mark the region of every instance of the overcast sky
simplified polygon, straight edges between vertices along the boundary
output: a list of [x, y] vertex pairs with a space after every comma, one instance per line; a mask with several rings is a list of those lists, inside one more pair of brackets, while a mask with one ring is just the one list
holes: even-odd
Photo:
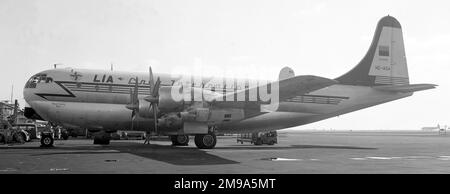
[[66, 67], [106, 69], [113, 63], [115, 70], [136, 71], [146, 71], [151, 64], [155, 72], [178, 72], [187, 67], [202, 66], [207, 74], [220, 75], [234, 73], [255, 78], [276, 79], [281, 68], [289, 65], [297, 75], [316, 75], [331, 78], [335, 78], [353, 68], [368, 50], [378, 20], [388, 14], [397, 18], [402, 23], [410, 79], [410, 83], [432, 83], [440, 85], [437, 89], [419, 92], [408, 98], [377, 106], [297, 128], [302, 129], [419, 129], [425, 126], [434, 126], [438, 124], [450, 124], [449, 112], [450, 86], [450, 1], [393, 1], [389, 0], [365, 1], [327, 1], [313, 0], [309, 1], [215, 0], [76, 0], [0, 0], [0, 62], [1, 68], [0, 85], [0, 100], [9, 99], [11, 87], [14, 83], [14, 96], [24, 105], [22, 92], [24, 84], [30, 76], [40, 71], [51, 68], [56, 63], [62, 63]]

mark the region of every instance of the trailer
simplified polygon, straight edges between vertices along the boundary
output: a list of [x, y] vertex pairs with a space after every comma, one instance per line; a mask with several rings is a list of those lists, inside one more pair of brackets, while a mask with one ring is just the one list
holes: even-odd
[[238, 134], [237, 139], [237, 143], [241, 143], [242, 144], [245, 142], [250, 142], [251, 144], [258, 145], [266, 144], [271, 145], [277, 144], [277, 132], [275, 131], [268, 131], [270, 132], [266, 132], [250, 133]]

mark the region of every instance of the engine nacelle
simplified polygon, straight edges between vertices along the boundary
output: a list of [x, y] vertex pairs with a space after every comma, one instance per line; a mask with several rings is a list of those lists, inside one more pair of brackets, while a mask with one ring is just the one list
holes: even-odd
[[158, 119], [158, 127], [160, 127], [164, 129], [172, 131], [173, 130], [177, 130], [182, 128], [183, 126], [183, 119], [180, 114], [181, 113], [171, 113], [167, 114]]
[[163, 116], [158, 120], [158, 126], [168, 132], [186, 134], [206, 134], [208, 131], [208, 127], [207, 123], [201, 122], [192, 121], [192, 117], [191, 113], [183, 112], [179, 112], [181, 113], [170, 113]]
[[172, 112], [179, 112], [183, 110], [185, 102], [184, 99], [184, 92], [182, 87], [178, 86], [161, 86], [159, 90], [159, 98], [158, 107], [160, 111], [165, 113]]
[[[163, 113], [180, 112], [184, 107], [184, 99], [181, 97], [177, 97], [179, 96], [172, 97], [172, 87], [175, 91], [175, 95], [179, 91], [181, 95], [182, 89], [181, 87], [171, 86], [161, 86], [159, 90], [158, 108], [157, 111], [159, 113]], [[142, 98], [140, 99], [139, 100], [139, 115], [140, 117], [149, 118], [153, 118], [153, 109], [150, 102], [146, 101], [146, 100]]]

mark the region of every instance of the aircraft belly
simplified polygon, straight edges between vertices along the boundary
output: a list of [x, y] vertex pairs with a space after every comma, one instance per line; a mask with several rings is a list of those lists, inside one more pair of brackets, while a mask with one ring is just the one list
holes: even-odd
[[[45, 119], [52, 122], [62, 124], [79, 126], [84, 128], [108, 130], [122, 130], [130, 128], [131, 124], [131, 111], [125, 108], [125, 106], [120, 104], [85, 103], [73, 102], [65, 102], [43, 101], [36, 101], [31, 104], [30, 105]], [[145, 126], [151, 126], [151, 122], [144, 119], [140, 118], [135, 121], [141, 123], [141, 129]]]
[[220, 125], [218, 129], [222, 132], [233, 132], [237, 133], [248, 132], [257, 130], [258, 131], [266, 131], [286, 128], [295, 126], [302, 125], [304, 119], [316, 115], [314, 114], [307, 113], [285, 112], [272, 112], [254, 117], [238, 122]]

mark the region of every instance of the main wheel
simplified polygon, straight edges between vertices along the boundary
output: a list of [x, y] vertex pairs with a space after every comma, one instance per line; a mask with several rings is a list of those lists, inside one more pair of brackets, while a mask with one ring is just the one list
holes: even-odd
[[109, 133], [106, 133], [102, 135], [98, 135], [94, 136], [94, 140], [93, 144], [105, 145], [109, 145], [110, 143], [110, 141], [111, 137]]
[[189, 142], [189, 136], [187, 135], [174, 135], [170, 137], [172, 142], [172, 145], [177, 146], [187, 146]]
[[41, 135], [41, 147], [52, 147], [54, 142], [54, 140], [52, 136], [50, 135]]
[[262, 140], [258, 138], [256, 141], [255, 143], [254, 141], [254, 145], [262, 145]]
[[93, 144], [105, 145], [109, 145], [110, 143], [110, 139], [100, 138], [94, 138], [94, 140]]
[[217, 139], [215, 134], [211, 133], [207, 134], [201, 134], [195, 135], [195, 143], [198, 148], [203, 149], [210, 149], [214, 148], [217, 142]]

